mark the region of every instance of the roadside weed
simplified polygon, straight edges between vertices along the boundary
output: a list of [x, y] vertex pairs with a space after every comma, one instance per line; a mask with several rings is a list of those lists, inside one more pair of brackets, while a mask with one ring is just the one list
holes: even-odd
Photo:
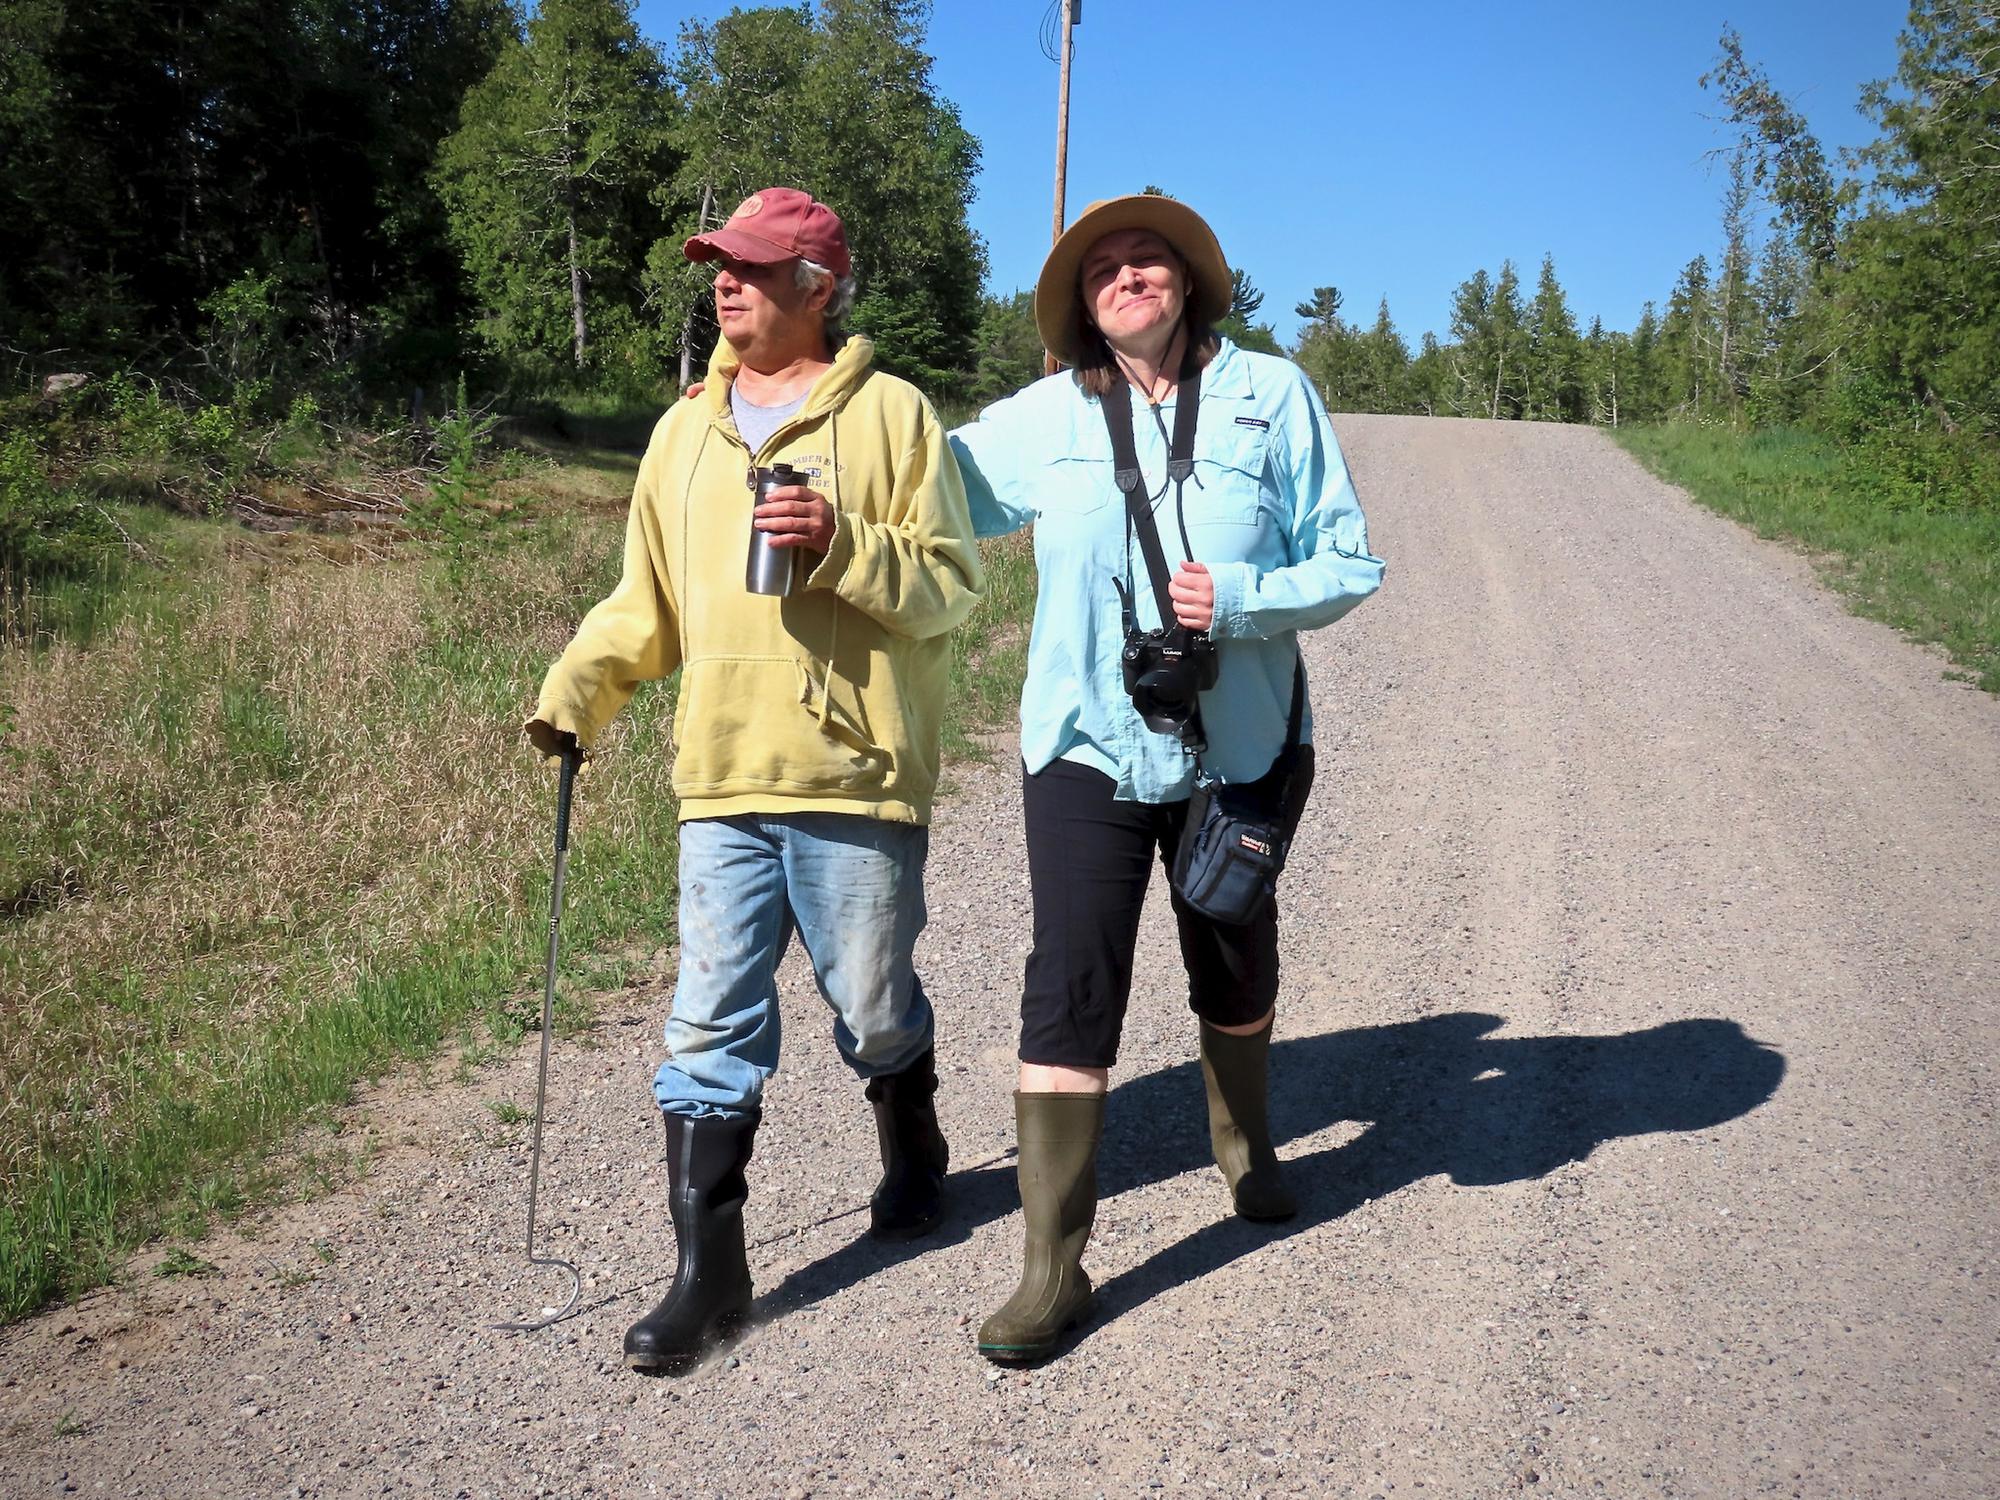
[[182, 1247], [177, 1246], [170, 1249], [154, 1270], [154, 1275], [161, 1278], [182, 1277], [204, 1277], [216, 1274], [218, 1267], [212, 1263], [200, 1258]]

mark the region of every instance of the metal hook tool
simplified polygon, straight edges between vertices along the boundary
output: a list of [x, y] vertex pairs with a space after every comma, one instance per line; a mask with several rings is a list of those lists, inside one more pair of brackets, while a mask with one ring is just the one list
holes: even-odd
[[491, 1325], [495, 1330], [525, 1332], [547, 1327], [565, 1317], [579, 1299], [581, 1288], [580, 1270], [568, 1260], [534, 1254], [534, 1237], [545, 1100], [555, 993], [559, 924], [563, 897], [570, 814], [574, 781], [583, 753], [573, 742], [561, 751], [554, 871], [551, 890], [546, 980], [542, 1014], [538, 1076], [531, 1142], [531, 1158], [527, 1213], [526, 1258], [531, 1266], [556, 1266], [569, 1273], [571, 1289], [561, 1307], [534, 1320], [503, 1322]]

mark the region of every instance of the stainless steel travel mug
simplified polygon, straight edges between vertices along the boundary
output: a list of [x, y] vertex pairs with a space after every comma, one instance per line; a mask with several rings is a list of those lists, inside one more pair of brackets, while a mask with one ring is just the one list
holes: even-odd
[[[774, 546], [770, 534], [752, 528], [746, 567], [746, 588], [753, 593], [772, 596], [786, 596], [797, 592], [802, 583], [801, 548]], [[748, 476], [754, 503], [761, 503], [772, 490], [807, 483], [811, 476], [786, 464], [777, 464], [766, 468], [751, 468]]]

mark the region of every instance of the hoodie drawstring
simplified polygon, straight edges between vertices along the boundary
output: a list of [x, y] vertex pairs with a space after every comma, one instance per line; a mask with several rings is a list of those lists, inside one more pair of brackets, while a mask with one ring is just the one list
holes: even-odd
[[[834, 675], [834, 664], [837, 654], [840, 602], [837, 598], [832, 609], [828, 651], [821, 694], [822, 700], [819, 720], [822, 731], [827, 733], [832, 709], [831, 691]], [[838, 428], [837, 411], [830, 410], [828, 414], [830, 456], [829, 501], [834, 510], [836, 529], [840, 512], [839, 495]]]

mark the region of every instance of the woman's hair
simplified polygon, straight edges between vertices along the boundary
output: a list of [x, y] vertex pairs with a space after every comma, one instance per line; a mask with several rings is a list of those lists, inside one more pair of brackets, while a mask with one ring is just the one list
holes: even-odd
[[[1073, 379], [1086, 394], [1102, 399], [1116, 383], [1126, 378], [1116, 361], [1110, 346], [1090, 317], [1086, 299], [1080, 295], [1074, 301], [1079, 347], [1084, 355], [1072, 369]], [[1190, 266], [1175, 248], [1174, 255], [1183, 283], [1182, 325], [1188, 336], [1180, 377], [1205, 368], [1219, 351], [1220, 338], [1211, 325], [1194, 317], [1191, 307], [1195, 287]]]
[[828, 341], [838, 342], [841, 324], [851, 309], [856, 295], [857, 283], [852, 275], [840, 276], [827, 267], [801, 257], [796, 264], [796, 281], [801, 290], [811, 291], [823, 281], [831, 282], [832, 290], [823, 312]]

